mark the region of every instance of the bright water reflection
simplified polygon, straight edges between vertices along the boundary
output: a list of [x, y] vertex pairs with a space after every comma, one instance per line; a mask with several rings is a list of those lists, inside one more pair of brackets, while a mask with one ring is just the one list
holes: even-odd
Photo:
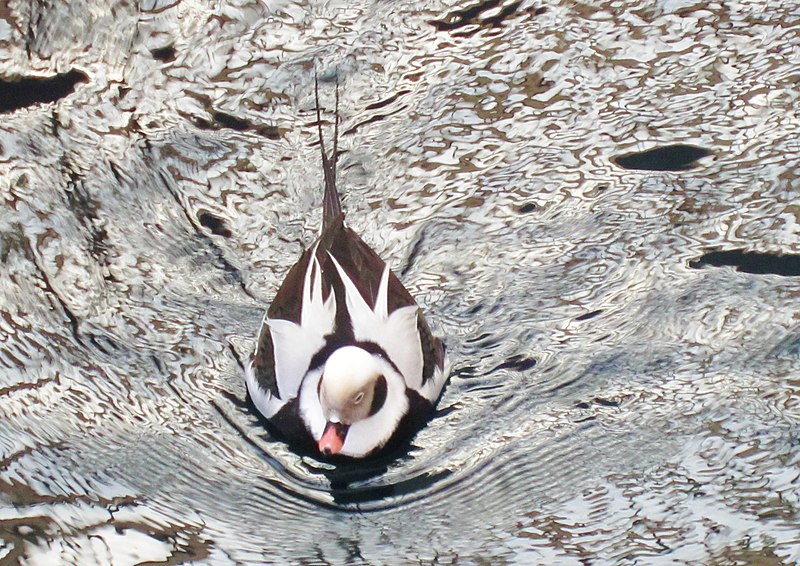
[[[22, 96], [0, 125], [0, 414], [0, 558], [29, 564], [96, 563], [419, 563], [792, 563], [800, 561], [798, 399], [800, 282], [784, 269], [798, 252], [798, 140], [800, 9], [794, 3], [673, 1], [581, 3], [502, 2], [306, 3], [280, 1], [77, 3], [64, 1], [0, 8], [1, 77], [86, 73], [57, 103], [33, 104]], [[312, 113], [314, 61], [329, 86], [338, 68], [344, 114], [341, 175], [350, 224], [394, 266], [448, 344], [454, 373], [436, 416], [407, 453], [367, 468], [335, 467], [295, 454], [266, 433], [244, 403], [242, 361], [250, 354], [264, 309], [289, 266], [318, 229], [321, 182]], [[709, 151], [704, 155], [641, 152], [680, 144]], [[733, 270], [745, 257], [760, 263], [761, 271]]]

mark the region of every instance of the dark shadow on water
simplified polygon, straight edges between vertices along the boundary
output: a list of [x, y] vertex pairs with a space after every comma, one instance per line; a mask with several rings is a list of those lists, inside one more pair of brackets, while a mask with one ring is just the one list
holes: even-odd
[[734, 266], [737, 271], [754, 274], [772, 274], [784, 276], [800, 276], [800, 255], [789, 255], [753, 252], [748, 252], [738, 249], [736, 250], [714, 251], [706, 253], [699, 258], [689, 262], [689, 267], [693, 269], [700, 269], [707, 265], [715, 267], [726, 266]]
[[547, 11], [546, 7], [536, 5], [523, 9], [523, 1], [504, 2], [500, 0], [481, 0], [468, 7], [456, 10], [446, 15], [441, 19], [428, 21], [439, 32], [450, 32], [457, 37], [468, 37], [483, 29], [487, 29], [503, 27], [507, 21], [518, 15], [525, 14], [531, 17], [539, 16]]
[[612, 159], [619, 167], [631, 170], [672, 171], [679, 171], [688, 170], [695, 167], [698, 159], [711, 155], [711, 151], [695, 146], [679, 144], [657, 147], [645, 151], [626, 154]]
[[492, 370], [491, 372], [503, 369], [510, 369], [522, 372], [526, 371], [536, 366], [538, 362], [535, 358], [531, 358], [521, 354], [517, 354], [511, 356]]
[[[312, 460], [304, 465], [311, 476], [323, 476], [331, 487], [324, 489], [291, 471], [262, 445], [249, 437], [253, 434], [246, 431], [219, 406], [214, 404], [218, 413], [250, 443], [263, 456], [265, 461], [282, 479], [268, 481], [275, 488], [299, 500], [326, 508], [348, 512], [358, 512], [389, 509], [432, 491], [432, 487], [454, 474], [451, 470], [440, 470], [434, 473], [422, 472], [398, 481], [362, 485], [379, 478], [387, 472], [390, 466], [400, 461], [409, 461], [413, 459], [409, 452], [414, 448], [413, 437], [374, 458], [359, 460], [343, 457], [321, 459], [318, 453], [306, 447], [291, 445], [292, 450], [300, 456]], [[282, 435], [255, 407], [249, 395], [242, 399], [226, 393], [224, 397], [238, 409], [253, 416], [263, 428], [263, 432], [255, 435], [265, 442], [284, 442]], [[435, 414], [440, 416], [447, 413], [446, 409]]]
[[592, 311], [576, 317], [575, 320], [578, 321], [584, 321], [589, 320], [605, 312], [601, 309], [593, 311]]
[[225, 223], [224, 220], [209, 212], [205, 211], [198, 212], [198, 219], [201, 225], [209, 229], [213, 234], [228, 238], [232, 236], [232, 233]]
[[277, 140], [281, 138], [281, 131], [277, 126], [266, 124], [256, 124], [248, 120], [220, 111], [212, 111], [213, 124], [201, 119], [196, 120], [196, 124], [203, 129], [212, 129], [225, 128], [240, 132], [247, 131], [252, 131], [262, 136], [272, 140]]
[[152, 57], [163, 62], [173, 62], [176, 58], [176, 51], [173, 45], [169, 45], [164, 47], [150, 50]]
[[595, 397], [589, 401], [579, 401], [575, 403], [575, 407], [579, 409], [590, 409], [594, 405], [598, 405], [602, 407], [615, 408], [620, 406], [620, 401], [613, 399], [607, 399], [600, 397]]
[[[386, 500], [393, 498], [402, 498], [427, 491], [436, 484], [452, 475], [452, 470], [443, 470], [436, 473], [425, 473], [392, 483], [364, 486], [353, 485], [381, 476], [388, 470], [387, 465], [382, 465], [377, 462], [348, 462], [337, 465], [333, 470], [322, 472], [331, 484], [330, 491], [336, 504], [344, 506], [351, 506], [361, 504], [390, 503]], [[389, 458], [390, 462], [395, 462], [398, 458]]]
[[37, 104], [54, 102], [71, 94], [77, 84], [88, 81], [88, 75], [74, 69], [68, 72], [50, 77], [27, 77], [16, 80], [6, 79], [0, 79], [0, 113], [10, 112]]

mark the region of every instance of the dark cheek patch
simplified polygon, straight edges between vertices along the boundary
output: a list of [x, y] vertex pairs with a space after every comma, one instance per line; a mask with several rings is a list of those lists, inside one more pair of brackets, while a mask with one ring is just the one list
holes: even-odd
[[368, 416], [372, 416], [378, 412], [383, 406], [386, 400], [387, 394], [387, 384], [386, 379], [382, 374], [376, 381], [372, 402]]

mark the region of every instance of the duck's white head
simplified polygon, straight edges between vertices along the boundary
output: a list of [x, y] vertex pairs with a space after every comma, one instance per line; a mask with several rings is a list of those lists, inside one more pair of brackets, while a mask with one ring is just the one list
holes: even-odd
[[319, 400], [326, 423], [325, 429], [318, 443], [319, 452], [326, 455], [333, 455], [340, 452], [347, 436], [350, 426], [369, 417], [374, 410], [373, 403], [376, 399], [376, 391], [382, 388], [384, 397], [386, 384], [383, 374], [383, 368], [377, 357], [361, 348], [354, 346], [344, 346], [334, 351], [326, 361], [319, 385]]

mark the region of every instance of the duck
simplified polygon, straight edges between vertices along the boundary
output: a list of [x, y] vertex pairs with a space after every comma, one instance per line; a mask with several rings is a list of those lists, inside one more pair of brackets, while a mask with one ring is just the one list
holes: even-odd
[[263, 317], [256, 346], [245, 368], [247, 393], [251, 405], [287, 443], [323, 459], [362, 459], [380, 456], [407, 442], [429, 421], [447, 380], [444, 342], [433, 334], [417, 302], [386, 263], [346, 223], [336, 182], [340, 117], [338, 78], [336, 86], [333, 149], [328, 155], [323, 137], [318, 82], [315, 77], [316, 116], [324, 186], [321, 229], [317, 238], [289, 270]]

